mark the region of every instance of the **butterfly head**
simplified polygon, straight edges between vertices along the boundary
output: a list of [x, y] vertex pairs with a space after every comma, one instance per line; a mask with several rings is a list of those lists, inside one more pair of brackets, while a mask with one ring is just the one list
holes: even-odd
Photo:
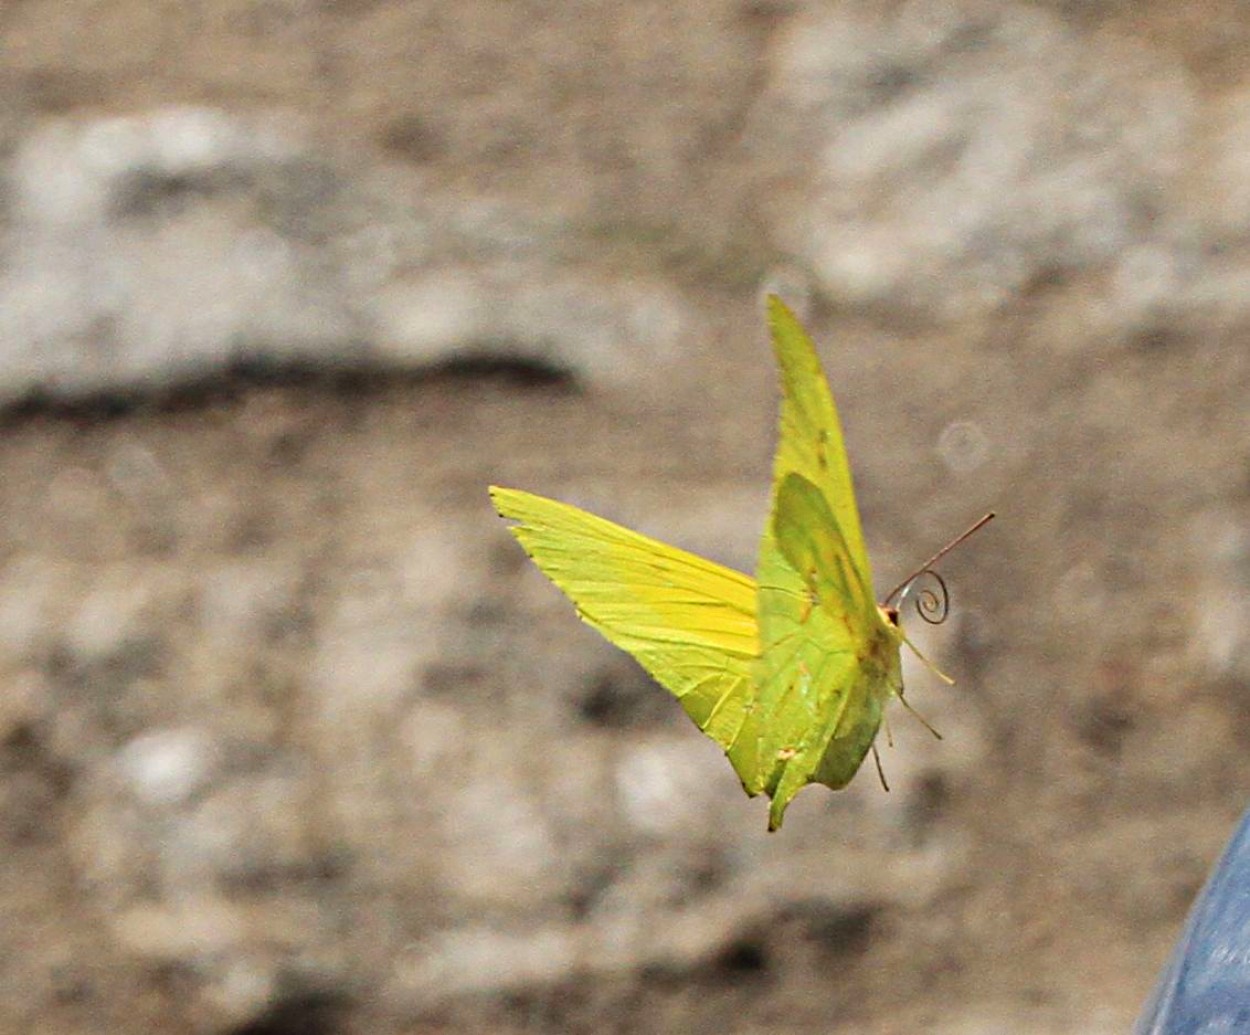
[[903, 641], [904, 635], [900, 621], [900, 611], [898, 607], [890, 604], [880, 604], [877, 609], [879, 618], [883, 625], [887, 634], [887, 641], [898, 645]]

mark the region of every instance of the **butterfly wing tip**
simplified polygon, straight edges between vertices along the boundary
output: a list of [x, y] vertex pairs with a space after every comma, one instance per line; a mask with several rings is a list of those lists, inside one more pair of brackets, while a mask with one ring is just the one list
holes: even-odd
[[784, 804], [778, 806], [775, 801], [769, 811], [768, 833], [776, 833], [781, 827], [783, 823], [785, 808]]
[[513, 519], [520, 520], [520, 515], [514, 512], [523, 502], [524, 494], [517, 490], [493, 484], [488, 486], [488, 494], [494, 508], [498, 514], [506, 519]]
[[766, 306], [770, 317], [774, 320], [781, 318], [789, 314], [789, 308], [779, 294], [773, 292], [769, 292], [766, 297]]

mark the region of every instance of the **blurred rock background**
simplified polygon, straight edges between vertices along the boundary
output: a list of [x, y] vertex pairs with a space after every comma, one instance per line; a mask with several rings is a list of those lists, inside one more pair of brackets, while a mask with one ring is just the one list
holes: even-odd
[[[6, 0], [0, 22], [0, 1032], [82, 1033], [840, 1032], [1115, 1033], [1128, 1027], [1250, 788], [1250, 356], [1250, 26], [1239, 3], [730, 0], [189, 0]], [[805, 790], [774, 837], [716, 750], [629, 661], [589, 632], [510, 540], [484, 494], [492, 480], [555, 495], [748, 571], [764, 517], [777, 397], [759, 301], [779, 289], [811, 323], [843, 411], [868, 538], [884, 586], [990, 506], [1001, 519], [943, 567], [957, 597], [951, 622], [917, 634], [958, 686], [910, 670], [911, 697], [946, 739], [896, 714], [888, 796], [867, 770], [845, 793]]]

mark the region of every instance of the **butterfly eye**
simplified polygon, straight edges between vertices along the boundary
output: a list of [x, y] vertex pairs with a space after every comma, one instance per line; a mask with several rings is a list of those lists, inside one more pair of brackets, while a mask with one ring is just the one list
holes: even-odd
[[887, 620], [893, 626], [898, 627], [899, 623], [899, 610], [895, 607], [888, 607], [884, 609]]

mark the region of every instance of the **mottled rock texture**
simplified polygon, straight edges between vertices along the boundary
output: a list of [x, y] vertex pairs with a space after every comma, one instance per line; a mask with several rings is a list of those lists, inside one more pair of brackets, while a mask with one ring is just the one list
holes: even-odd
[[[164, 5], [128, 0], [20, 0], [0, 7], [0, 1033], [778, 1032], [1105, 1033], [1125, 1031], [1250, 786], [1250, 300], [1250, 26], [1238, 4], [590, 0], [223, 0]], [[989, 506], [1001, 519], [943, 567], [957, 599], [951, 621], [916, 638], [960, 682], [951, 689], [911, 666], [908, 697], [946, 736], [940, 743], [897, 713], [885, 795], [868, 769], [846, 792], [804, 791], [779, 835], [665, 693], [587, 629], [518, 551], [486, 502], [489, 481], [547, 492], [749, 571], [765, 512], [777, 397], [759, 302], [766, 288], [785, 292], [813, 327], [842, 407], [868, 538], [884, 586]]]

